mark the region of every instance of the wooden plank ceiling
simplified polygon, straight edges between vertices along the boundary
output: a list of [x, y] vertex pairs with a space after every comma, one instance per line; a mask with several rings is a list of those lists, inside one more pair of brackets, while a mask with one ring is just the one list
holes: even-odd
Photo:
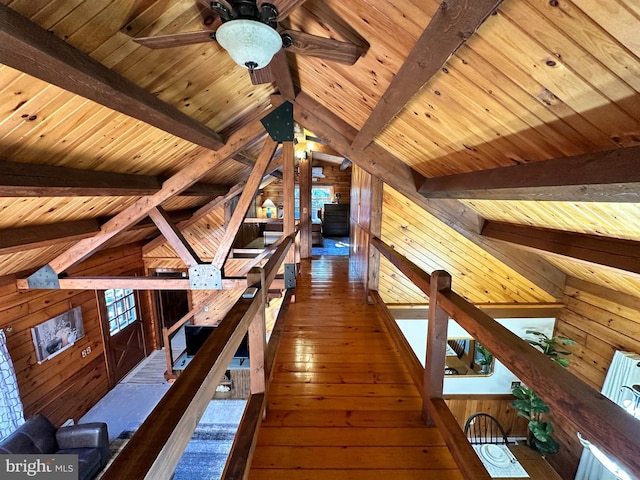
[[[270, 77], [277, 82], [253, 85], [247, 71], [235, 65], [216, 42], [153, 50], [132, 41], [137, 38], [216, 28], [214, 17], [204, 13], [198, 0], [0, 0], [4, 5], [103, 66], [153, 97], [142, 99], [130, 96], [130, 103], [159, 101], [174, 113], [158, 121], [157, 110], [145, 117], [122, 113], [107, 99], [88, 99], [63, 88], [65, 72], [54, 72], [46, 81], [9, 66], [0, 66], [0, 159], [20, 163], [169, 178], [208, 150], [184, 137], [171, 121], [182, 114], [204, 126], [201, 131], [222, 145], [228, 137], [266, 113], [276, 92], [296, 102], [296, 118], [341, 134], [341, 138], [323, 138], [365, 170], [387, 169], [383, 233], [409, 255], [413, 249], [425, 268], [444, 268], [463, 275], [460, 292], [477, 303], [548, 302], [557, 296], [517, 267], [518, 251], [480, 236], [467, 225], [470, 214], [490, 221], [629, 240], [640, 241], [640, 203], [559, 201], [553, 196], [571, 183], [572, 171], [560, 168], [565, 158], [592, 152], [627, 149], [640, 145], [640, 8], [635, 0], [554, 0], [454, 1], [444, 10], [438, 0], [351, 0], [306, 0], [282, 22], [282, 27], [367, 46], [366, 53], [352, 66], [290, 52], [273, 63]], [[453, 200], [424, 199], [405, 181], [409, 167], [426, 179], [552, 159], [558, 179], [543, 201], [452, 197]], [[79, 196], [71, 189], [68, 196], [43, 195], [0, 197], [0, 230], [111, 217], [140, 199], [138, 194], [114, 196]], [[544, 254], [544, 267], [640, 296], [638, 272], [616, 271]], [[230, 187], [246, 180], [264, 142], [259, 140], [206, 174], [199, 182]], [[35, 245], [21, 252], [0, 250], [0, 275], [37, 268], [56, 257], [73, 242], [45, 246]], [[200, 256], [213, 257], [220, 239], [220, 209], [188, 228], [187, 236]], [[394, 285], [396, 272], [383, 262], [381, 290], [390, 302], [407, 303], [423, 300]], [[205, 195], [172, 197], [161, 205], [168, 212], [201, 207], [213, 198]], [[459, 35], [466, 40], [443, 65], [428, 48], [455, 48], [456, 28], [447, 28], [447, 22], [463, 30]], [[153, 231], [148, 229], [118, 235], [110, 244], [140, 240]], [[164, 246], [148, 255], [162, 259], [173, 251]], [[376, 107], [384, 96], [390, 121]], [[637, 193], [639, 181], [631, 178], [626, 188]], [[476, 11], [484, 12], [468, 26], [465, 22]], [[212, 238], [205, 235], [211, 223], [217, 231]], [[629, 154], [627, 163], [640, 165], [638, 158]], [[410, 86], [425, 74], [425, 85]], [[109, 91], [110, 82], [95, 83]], [[475, 24], [489, 15], [474, 34]], [[14, 53], [2, 53], [6, 63]], [[88, 63], [76, 59], [79, 70]]]

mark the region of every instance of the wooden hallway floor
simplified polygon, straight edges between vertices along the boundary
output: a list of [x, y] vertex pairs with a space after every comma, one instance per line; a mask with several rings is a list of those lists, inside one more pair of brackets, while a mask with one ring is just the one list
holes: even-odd
[[421, 414], [421, 399], [374, 307], [366, 303], [363, 287], [349, 276], [349, 257], [321, 257], [303, 264], [296, 291], [296, 301], [289, 310], [269, 392], [267, 417], [262, 423], [249, 477], [253, 480], [393, 480], [413, 479], [456, 480], [463, 479], [437, 428], [425, 427]]

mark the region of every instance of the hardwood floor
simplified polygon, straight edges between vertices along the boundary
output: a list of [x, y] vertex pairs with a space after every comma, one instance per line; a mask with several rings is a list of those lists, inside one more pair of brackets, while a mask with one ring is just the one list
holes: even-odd
[[261, 427], [249, 477], [253, 480], [327, 480], [430, 479], [457, 480], [462, 478], [438, 430], [424, 426], [421, 414], [421, 400], [373, 305], [366, 304], [363, 286], [349, 277], [349, 257], [321, 257], [303, 264], [296, 291], [296, 303], [290, 307], [268, 397], [268, 414]]

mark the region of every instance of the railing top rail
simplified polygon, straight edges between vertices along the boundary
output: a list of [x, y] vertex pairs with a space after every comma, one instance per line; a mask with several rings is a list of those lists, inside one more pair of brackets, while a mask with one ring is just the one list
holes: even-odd
[[[640, 431], [639, 422], [610, 400], [532, 347], [525, 341], [501, 325], [488, 315], [451, 290], [438, 292], [436, 303], [452, 318], [489, 350], [529, 387], [535, 390], [554, 411], [567, 418], [577, 426], [583, 434], [605, 451], [617, 459], [628, 470], [640, 478], [640, 457], [636, 454], [640, 449]], [[428, 275], [415, 265], [377, 237], [370, 242], [426, 294], [430, 294]]]
[[[171, 388], [160, 401], [103, 475], [103, 480], [117, 480], [123, 478], [130, 480], [157, 480], [170, 478], [199, 420], [214, 394], [218, 384], [254, 318], [263, 306], [263, 296], [259, 285], [260, 291], [251, 299], [239, 298], [220, 324], [209, 337], [193, 359]], [[256, 269], [267, 280], [263, 285], [268, 286], [275, 278], [277, 272], [294, 240], [294, 235], [285, 237], [263, 269]]]

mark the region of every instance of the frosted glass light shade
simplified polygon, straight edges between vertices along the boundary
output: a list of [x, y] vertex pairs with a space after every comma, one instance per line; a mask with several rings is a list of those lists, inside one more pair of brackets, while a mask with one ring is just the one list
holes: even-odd
[[236, 19], [224, 23], [216, 30], [216, 40], [229, 54], [237, 64], [248, 69], [259, 69], [268, 65], [272, 58], [282, 47], [282, 39], [276, 30], [269, 26], [258, 21], [243, 19]]

